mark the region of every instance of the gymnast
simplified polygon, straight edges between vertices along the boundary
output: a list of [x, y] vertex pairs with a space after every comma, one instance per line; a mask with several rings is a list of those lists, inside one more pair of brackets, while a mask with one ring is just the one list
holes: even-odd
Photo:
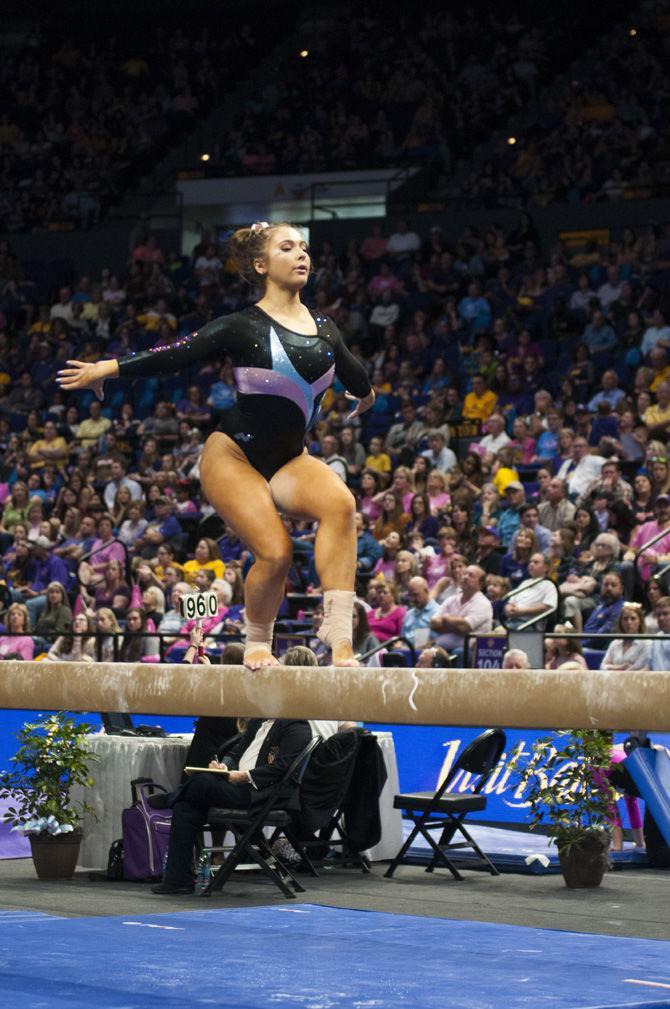
[[234, 232], [229, 249], [240, 275], [251, 284], [263, 286], [260, 302], [239, 312], [209, 322], [199, 330], [170, 344], [124, 357], [89, 363], [73, 360], [59, 373], [58, 382], [65, 391], [90, 388], [102, 400], [104, 380], [112, 377], [139, 378], [180, 371], [208, 358], [232, 358], [238, 395], [236, 407], [224, 412], [218, 430], [209, 435], [201, 457], [200, 474], [203, 491], [218, 513], [253, 553], [254, 561], [245, 582], [246, 641], [243, 663], [253, 669], [278, 664], [271, 651], [275, 619], [284, 594], [285, 581], [292, 558], [292, 542], [279, 513], [319, 523], [315, 543], [315, 561], [324, 596], [324, 619], [317, 635], [331, 649], [333, 666], [356, 666], [352, 644], [352, 617], [356, 563], [355, 501], [349, 489], [325, 463], [307, 453], [304, 436], [317, 417], [321, 398], [336, 375], [356, 404], [349, 420], [373, 406], [374, 393], [363, 364], [350, 353], [331, 319], [309, 310], [299, 299], [310, 273], [310, 255], [301, 231], [289, 224], [260, 222]]

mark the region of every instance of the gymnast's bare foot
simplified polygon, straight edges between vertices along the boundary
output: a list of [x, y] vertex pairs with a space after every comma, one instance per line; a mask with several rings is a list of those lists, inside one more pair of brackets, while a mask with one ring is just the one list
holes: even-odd
[[332, 658], [331, 665], [338, 667], [356, 667], [360, 666], [360, 662], [355, 657], [351, 642], [343, 641], [332, 648]]
[[246, 651], [244, 655], [243, 662], [244, 666], [252, 670], [257, 670], [264, 667], [280, 665], [279, 661], [274, 657], [267, 647], [261, 646], [259, 647], [253, 647]]

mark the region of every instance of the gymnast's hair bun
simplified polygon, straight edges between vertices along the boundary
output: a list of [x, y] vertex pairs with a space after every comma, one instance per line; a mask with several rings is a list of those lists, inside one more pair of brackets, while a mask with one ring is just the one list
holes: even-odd
[[256, 270], [255, 261], [264, 258], [269, 239], [273, 231], [280, 227], [293, 227], [286, 222], [270, 222], [262, 221], [234, 231], [229, 240], [229, 253], [237, 271], [241, 277], [251, 285], [255, 286], [263, 282], [263, 276]]

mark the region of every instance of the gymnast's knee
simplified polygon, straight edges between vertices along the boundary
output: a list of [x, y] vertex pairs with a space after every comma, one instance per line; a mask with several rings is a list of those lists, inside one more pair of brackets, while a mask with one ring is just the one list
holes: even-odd
[[355, 521], [356, 503], [353, 495], [346, 486], [343, 485], [340, 491], [338, 487], [338, 492], [329, 496], [322, 520], [323, 521], [330, 519], [351, 527], [355, 528]]
[[254, 557], [256, 562], [263, 566], [266, 571], [271, 574], [284, 577], [287, 574], [292, 562], [292, 546], [289, 538], [285, 541], [272, 541], [263, 545], [262, 549], [254, 551]]

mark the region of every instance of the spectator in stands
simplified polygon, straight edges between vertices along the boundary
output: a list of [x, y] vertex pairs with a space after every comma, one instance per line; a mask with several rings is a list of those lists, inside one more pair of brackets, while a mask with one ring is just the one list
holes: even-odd
[[604, 461], [604, 457], [589, 454], [588, 441], [583, 436], [578, 436], [572, 441], [571, 460], [563, 463], [558, 472], [558, 477], [566, 481], [569, 497], [575, 499], [585, 492], [592, 482], [599, 477]]
[[457, 459], [455, 453], [446, 446], [443, 432], [437, 429], [428, 431], [428, 449], [421, 453], [423, 457], [427, 459], [430, 470], [437, 470], [444, 473], [452, 471], [457, 466]]
[[384, 581], [379, 585], [377, 594], [378, 605], [368, 613], [368, 621], [370, 630], [381, 643], [401, 634], [403, 622], [406, 612], [406, 607], [397, 604], [397, 587], [393, 581]]
[[498, 521], [498, 532], [503, 546], [509, 548], [515, 535], [521, 524], [521, 510], [525, 504], [525, 491], [522, 483], [515, 480], [508, 483], [505, 488], [504, 497], [505, 504]]
[[[608, 604], [621, 598], [622, 590], [618, 594], [613, 582], [621, 582], [617, 564], [621, 544], [613, 533], [599, 533], [593, 542], [594, 559], [582, 564], [582, 574], [571, 573], [559, 587], [559, 591], [563, 598], [563, 611], [577, 631], [581, 632], [583, 625], [583, 614], [591, 612], [601, 602]], [[606, 597], [601, 597], [605, 576], [613, 572], [617, 577], [608, 583]]]
[[86, 447], [91, 448], [97, 445], [101, 437], [107, 433], [111, 426], [111, 421], [106, 417], [102, 415], [102, 408], [100, 402], [95, 399], [89, 405], [89, 416], [79, 424], [77, 434], [77, 441], [81, 447]]
[[123, 568], [118, 560], [110, 560], [105, 566], [102, 580], [96, 585], [92, 599], [84, 586], [82, 586], [82, 594], [91, 604], [96, 611], [102, 608], [109, 608], [120, 615], [124, 614], [130, 602], [131, 596], [131, 589], [125, 581], [123, 575]]
[[388, 479], [392, 471], [392, 466], [391, 459], [387, 452], [383, 451], [384, 443], [382, 438], [378, 436], [374, 436], [370, 439], [369, 446], [369, 454], [366, 459], [365, 465], [366, 469], [375, 471], [380, 475], [380, 479], [388, 483]]
[[475, 374], [472, 379], [472, 390], [466, 395], [463, 408], [463, 418], [469, 420], [477, 420], [484, 421], [488, 419], [494, 411], [497, 401], [497, 395], [487, 388], [485, 374]]
[[[655, 566], [660, 563], [667, 563], [666, 558], [670, 559], [670, 495], [660, 493], [654, 504], [654, 519], [637, 527], [630, 540], [629, 548], [624, 555], [622, 567], [622, 574], [626, 588], [626, 596], [630, 599], [634, 590], [636, 564], [641, 578], [645, 581], [652, 577]], [[644, 546], [666, 530], [667, 534], [662, 536], [646, 550], [641, 550]]]
[[138, 500], [142, 498], [143, 494], [141, 485], [127, 476], [127, 467], [123, 459], [118, 458], [111, 461], [110, 479], [105, 488], [104, 495], [104, 499], [107, 510], [111, 512], [118, 492], [121, 487], [127, 487], [133, 500]]
[[[354, 601], [353, 616], [353, 635], [352, 642], [355, 654], [358, 656], [366, 654], [379, 646], [380, 642], [376, 635], [371, 632], [368, 621], [368, 613], [365, 607], [359, 600]], [[374, 665], [378, 664], [379, 660], [377, 655], [371, 657], [364, 662], [365, 665]]]
[[370, 531], [370, 519], [363, 513], [357, 510], [356, 515], [357, 543], [357, 570], [362, 573], [367, 573], [371, 572], [382, 555], [383, 549], [382, 545]]
[[159, 495], [154, 501], [154, 520], [149, 522], [142, 536], [136, 541], [135, 548], [140, 555], [147, 558], [151, 558], [160, 544], [165, 543], [175, 546], [180, 546], [182, 534], [178, 520], [174, 514], [174, 505], [170, 498], [164, 495]]
[[459, 590], [447, 599], [438, 612], [431, 620], [431, 627], [437, 636], [435, 643], [450, 652], [454, 651], [462, 659], [466, 635], [486, 632], [492, 629], [492, 605], [482, 591], [484, 576], [484, 571], [476, 565], [469, 565], [464, 571]]
[[72, 617], [71, 632], [58, 638], [47, 654], [47, 660], [54, 661], [89, 662], [95, 661], [95, 638], [91, 619], [85, 612], [81, 612]]
[[662, 596], [655, 606], [655, 616], [658, 623], [659, 635], [660, 640], [652, 640], [649, 658], [649, 669], [657, 671], [666, 671], [670, 669], [670, 597]]
[[411, 255], [416, 252], [421, 248], [421, 241], [417, 233], [408, 229], [407, 221], [403, 220], [398, 220], [397, 229], [390, 235], [386, 244], [386, 254], [398, 263], [402, 263], [410, 259]]
[[549, 549], [551, 538], [551, 531], [539, 523], [539, 511], [537, 505], [530, 503], [526, 503], [519, 509], [520, 521], [519, 529], [514, 535], [513, 540], [517, 536], [520, 529], [525, 528], [530, 530], [534, 535], [539, 552], [546, 553]]
[[64, 585], [68, 582], [68, 572], [63, 560], [51, 554], [52, 543], [47, 536], [41, 534], [33, 541], [31, 557], [25, 568], [26, 584], [20, 590], [12, 589], [12, 595], [15, 601], [25, 601], [30, 617], [31, 623], [36, 623], [47, 604], [47, 590], [50, 583], [56, 581]]
[[201, 538], [196, 545], [194, 558], [185, 562], [182, 567], [184, 580], [190, 584], [194, 584], [198, 572], [204, 569], [211, 570], [217, 579], [223, 578], [225, 569], [217, 542], [210, 538]]
[[408, 599], [410, 605], [405, 614], [402, 625], [402, 635], [408, 638], [417, 649], [423, 647], [432, 636], [431, 621], [439, 609], [438, 603], [430, 597], [428, 582], [422, 576], [416, 575], [409, 580], [408, 591]]
[[552, 532], [556, 531], [562, 528], [573, 519], [575, 512], [575, 505], [566, 499], [566, 484], [564, 480], [557, 476], [549, 481], [547, 487], [547, 499], [538, 506], [538, 519], [542, 526]]
[[328, 434], [323, 437], [320, 443], [322, 459], [340, 478], [346, 484], [348, 481], [348, 468], [346, 459], [339, 453], [339, 440], [334, 434]]
[[10, 635], [4, 634], [0, 635], [0, 659], [17, 656], [26, 661], [32, 660], [34, 655], [34, 643], [31, 635], [31, 626], [29, 612], [25, 605], [15, 602], [8, 607], [6, 623]]
[[66, 633], [71, 626], [72, 612], [64, 587], [60, 582], [54, 581], [47, 586], [46, 605], [35, 625], [35, 644], [38, 651], [47, 651], [55, 641], [58, 636]]
[[402, 497], [391, 490], [384, 492], [381, 504], [382, 510], [373, 527], [373, 533], [378, 541], [383, 541], [393, 532], [402, 535], [410, 520], [410, 516], [402, 510]]
[[405, 449], [411, 453], [412, 457], [405, 462], [411, 464], [415, 452], [426, 431], [425, 424], [418, 418], [416, 406], [411, 401], [405, 401], [400, 409], [401, 420], [391, 426], [386, 437], [385, 444], [386, 451], [390, 454], [402, 456]]
[[[648, 640], [632, 638], [622, 638], [611, 641], [601, 662], [601, 668], [614, 671], [623, 671], [631, 669], [638, 670], [649, 668], [651, 647], [652, 643]], [[615, 630], [623, 634], [632, 635], [641, 635], [647, 633], [643, 606], [639, 603], [625, 601], [621, 608]]]
[[[584, 669], [589, 667], [582, 653], [581, 645], [578, 639], [573, 637], [553, 637], [546, 639], [545, 656], [545, 669], [556, 669], [564, 667], [566, 663], [572, 663]], [[555, 633], [574, 634], [574, 627], [569, 623], [564, 624], [557, 624], [554, 629]]]
[[[123, 546], [115, 539], [112, 517], [106, 514], [101, 514], [97, 524], [97, 537], [93, 542], [89, 551], [89, 559], [81, 563], [79, 567], [79, 579], [82, 584], [92, 587], [101, 581], [108, 562], [115, 560], [125, 565], [125, 552]], [[83, 533], [88, 534], [93, 522], [86, 523], [86, 517], [82, 521]]]
[[501, 414], [493, 413], [484, 426], [487, 433], [479, 442], [479, 448], [483, 455], [496, 456], [500, 449], [510, 444], [510, 439], [505, 430], [505, 419]]
[[[558, 598], [556, 587], [548, 580], [548, 561], [543, 553], [537, 552], [532, 554], [528, 564], [528, 578], [523, 580], [518, 586], [520, 590], [507, 604], [505, 608], [508, 627], [518, 627], [543, 614], [548, 613], [557, 608]], [[533, 626], [542, 629], [545, 622], [536, 622]]]
[[44, 425], [43, 436], [32, 443], [28, 450], [31, 468], [38, 471], [43, 469], [49, 464], [54, 464], [60, 471], [64, 469], [69, 453], [69, 446], [63, 437], [58, 435], [56, 425], [53, 421], [47, 420]]
[[531, 558], [537, 551], [537, 542], [531, 529], [521, 528], [509, 550], [501, 559], [499, 570], [499, 574], [510, 581], [512, 587], [516, 588], [522, 581], [528, 577], [528, 568]]
[[530, 664], [526, 652], [521, 649], [508, 649], [503, 658], [502, 669], [530, 669]]

